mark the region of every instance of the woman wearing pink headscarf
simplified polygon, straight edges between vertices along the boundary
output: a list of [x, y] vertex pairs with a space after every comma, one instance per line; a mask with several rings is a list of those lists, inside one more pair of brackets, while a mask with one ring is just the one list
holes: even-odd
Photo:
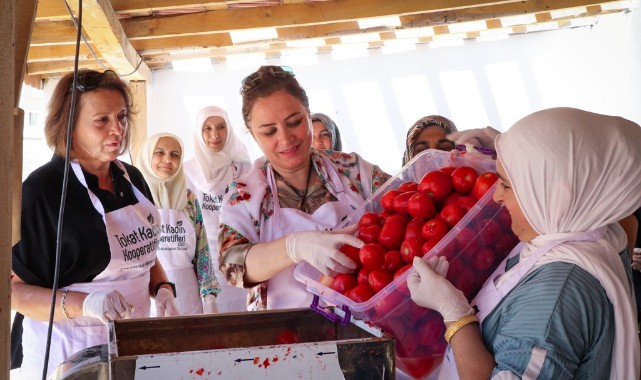
[[439, 379], [520, 379], [639, 379], [640, 353], [634, 296], [631, 286], [630, 258], [626, 235], [617, 221], [633, 213], [641, 204], [641, 148], [641, 127], [631, 121], [570, 108], [555, 108], [534, 113], [522, 119], [496, 139], [498, 184], [493, 199], [504, 205], [511, 214], [513, 230], [521, 241], [487, 281], [470, 305], [460, 291], [444, 278], [448, 265], [442, 258], [433, 258], [426, 262], [415, 260], [415, 272], [408, 277], [408, 285], [415, 303], [441, 312], [447, 327], [445, 336], [449, 343]]
[[216, 303], [219, 312], [225, 312], [246, 311], [246, 302], [247, 290], [228, 285], [226, 280], [219, 269], [219, 255], [217, 250], [218, 244], [219, 218], [223, 195], [228, 184], [240, 175], [248, 171], [251, 167], [250, 159], [245, 146], [239, 139], [234, 132], [226, 111], [219, 107], [209, 106], [198, 111], [194, 133], [194, 143], [195, 157], [185, 162], [184, 167], [188, 187], [195, 192], [200, 203], [215, 273], [221, 288]]

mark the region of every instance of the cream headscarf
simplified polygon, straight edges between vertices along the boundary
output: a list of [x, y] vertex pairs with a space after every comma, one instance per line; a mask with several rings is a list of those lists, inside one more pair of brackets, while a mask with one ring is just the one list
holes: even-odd
[[[233, 179], [233, 162], [245, 162], [250, 163], [250, 159], [245, 145], [236, 137], [226, 111], [219, 107], [213, 106], [209, 106], [200, 110], [197, 115], [194, 136], [195, 164], [191, 162], [188, 165], [188, 173], [191, 182], [200, 191], [206, 193], [214, 193], [218, 190], [224, 189]], [[227, 126], [227, 137], [223, 149], [219, 152], [214, 152], [209, 149], [205, 143], [202, 136], [202, 129], [203, 125], [208, 118], [214, 116], [222, 117], [225, 121]]]
[[635, 301], [619, 253], [625, 249], [627, 242], [624, 232], [617, 222], [635, 211], [641, 203], [641, 127], [626, 119], [592, 113], [572, 108], [554, 108], [534, 113], [522, 119], [495, 140], [498, 158], [502, 163], [522, 211], [530, 224], [540, 235], [525, 245], [520, 261], [548, 242], [606, 226], [605, 235], [597, 242], [577, 241], [562, 243], [545, 254], [536, 265], [557, 261], [576, 264], [599, 280], [614, 307], [615, 323], [615, 335], [610, 379], [639, 379], [640, 352], [637, 331]]
[[[166, 133], [159, 133], [148, 138], [141, 147], [136, 161], [136, 165], [140, 170], [149, 186], [152, 194], [155, 205], [160, 209], [171, 209], [180, 210], [184, 209], [187, 203], [187, 187], [183, 169], [183, 163], [182, 154], [184, 154], [184, 149], [183, 144], [180, 138], [172, 134]], [[159, 177], [154, 171], [151, 164], [154, 151], [159, 139], [163, 137], [169, 137], [175, 139], [180, 144], [181, 152], [181, 158], [179, 166], [175, 174], [171, 177], [164, 180]]]

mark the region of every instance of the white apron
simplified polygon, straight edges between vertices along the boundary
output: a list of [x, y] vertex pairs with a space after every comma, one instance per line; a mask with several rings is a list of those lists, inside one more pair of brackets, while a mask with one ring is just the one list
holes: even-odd
[[240, 288], [228, 284], [223, 274], [219, 268], [218, 236], [220, 228], [220, 223], [219, 218], [222, 205], [223, 194], [207, 194], [195, 188], [195, 192], [200, 203], [202, 215], [212, 261], [212, 265], [221, 290], [218, 294], [216, 300], [217, 310], [221, 313], [247, 311], [246, 305], [247, 301], [248, 289]]
[[[479, 292], [470, 304], [477, 306], [478, 310], [477, 316], [479, 320], [480, 327], [483, 321], [494, 309], [501, 301], [535, 265], [546, 253], [559, 244], [569, 241], [596, 241], [602, 238], [605, 232], [605, 228], [600, 228], [595, 230], [586, 232], [572, 236], [571, 238], [552, 241], [535, 251], [520, 264], [518, 269], [507, 274], [508, 278], [503, 278], [498, 287], [496, 284], [499, 278], [505, 274], [505, 267], [508, 260], [517, 255], [523, 250], [524, 243], [519, 243], [499, 265], [492, 275], [488, 278]], [[453, 353], [450, 346], [448, 345], [445, 353], [445, 357], [442, 363], [438, 379], [441, 380], [459, 380]]]
[[188, 216], [184, 210], [164, 209], [159, 209], [161, 220], [161, 234], [158, 246], [157, 257], [166, 273], [169, 280], [175, 283], [177, 295], [176, 299], [180, 315], [187, 315], [202, 314], [203, 310], [202, 300], [193, 261], [195, 257], [196, 245], [196, 235], [194, 227]]
[[[134, 308], [131, 318], [142, 318], [149, 317], [150, 303], [149, 291], [150, 269], [155, 263], [156, 249], [158, 244], [159, 226], [160, 218], [156, 208], [135, 186], [131, 186], [138, 201], [137, 205], [132, 205], [107, 213], [97, 197], [87, 186], [82, 170], [77, 162], [71, 162], [71, 167], [79, 181], [86, 187], [93, 205], [102, 216], [105, 223], [111, 254], [111, 259], [106, 269], [97, 276], [89, 283], [78, 283], [59, 289], [89, 293], [99, 291], [118, 290]], [[81, 316], [55, 322], [52, 329], [51, 346], [48, 369], [48, 374], [69, 356], [85, 348], [108, 343], [108, 329], [99, 319]], [[24, 357], [21, 372], [22, 379], [40, 379], [42, 375], [48, 324], [25, 317], [23, 325], [23, 351]], [[125, 172], [125, 177], [129, 182], [129, 177], [124, 167], [118, 160], [114, 162]]]
[[[325, 203], [311, 215], [294, 208], [281, 208], [278, 199], [277, 187], [272, 168], [267, 171], [267, 180], [273, 193], [274, 200], [274, 211], [271, 222], [264, 224], [261, 230], [261, 242], [269, 242], [293, 232], [319, 230], [333, 230], [352, 210], [351, 204], [358, 205], [358, 200], [353, 199], [351, 203], [333, 166], [323, 157], [327, 172], [330, 177], [330, 181], [334, 188], [337, 201]], [[312, 294], [308, 292], [304, 284], [296, 280], [293, 273], [296, 266], [292, 265], [278, 273], [268, 281], [267, 300], [267, 309], [278, 309], [308, 307], [312, 301]]]

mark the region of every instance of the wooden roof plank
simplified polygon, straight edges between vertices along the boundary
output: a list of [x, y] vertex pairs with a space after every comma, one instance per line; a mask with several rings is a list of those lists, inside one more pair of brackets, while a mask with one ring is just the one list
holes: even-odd
[[[151, 72], [137, 52], [129, 42], [113, 9], [108, 0], [82, 0], [82, 16], [83, 22], [82, 26], [87, 38], [91, 39], [96, 48], [110, 67], [120, 74], [131, 74], [129, 79], [136, 80], [150, 80], [151, 76]], [[79, 12], [78, 3], [72, 1], [69, 5], [76, 16]]]

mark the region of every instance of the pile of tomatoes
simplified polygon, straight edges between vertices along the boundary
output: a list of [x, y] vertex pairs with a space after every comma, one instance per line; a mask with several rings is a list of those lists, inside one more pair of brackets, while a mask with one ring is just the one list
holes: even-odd
[[[365, 213], [358, 222], [358, 230], [356, 236], [366, 244], [359, 249], [346, 244], [339, 249], [358, 264], [356, 273], [338, 275], [333, 278], [324, 275], [320, 282], [356, 302], [365, 302], [411, 267], [412, 259], [417, 256], [421, 257], [430, 251], [464, 216], [488, 190], [498, 178], [494, 172], [486, 172], [479, 175], [475, 169], [469, 166], [443, 168], [426, 173], [418, 183], [411, 181], [404, 182], [399, 186], [384, 193], [380, 199], [381, 212], [377, 213], [371, 212]], [[480, 262], [486, 266], [489, 259], [485, 256]]]
[[[339, 249], [357, 263], [358, 268], [352, 274], [340, 274], [335, 277], [322, 276], [319, 282], [357, 303], [370, 302], [365, 318], [397, 338], [397, 366], [412, 377], [419, 378], [429, 374], [440, 362], [446, 345], [443, 335], [445, 328], [442, 318], [438, 312], [418, 306], [411, 301], [405, 278], [390, 285], [397, 278], [410, 268], [415, 256], [424, 256], [456, 226], [457, 231], [439, 246], [437, 255], [446, 257], [450, 263], [447, 278], [471, 300], [476, 294], [485, 280], [516, 244], [517, 240], [511, 229], [511, 220], [507, 211], [491, 200], [477, 204], [478, 200], [492, 187], [497, 178], [494, 172], [479, 173], [469, 166], [443, 168], [427, 172], [418, 182], [407, 181], [381, 195], [374, 207], [379, 212], [367, 212], [359, 220], [356, 236], [366, 243], [360, 250], [346, 244]], [[458, 223], [471, 210], [475, 211], [465, 223]]]

